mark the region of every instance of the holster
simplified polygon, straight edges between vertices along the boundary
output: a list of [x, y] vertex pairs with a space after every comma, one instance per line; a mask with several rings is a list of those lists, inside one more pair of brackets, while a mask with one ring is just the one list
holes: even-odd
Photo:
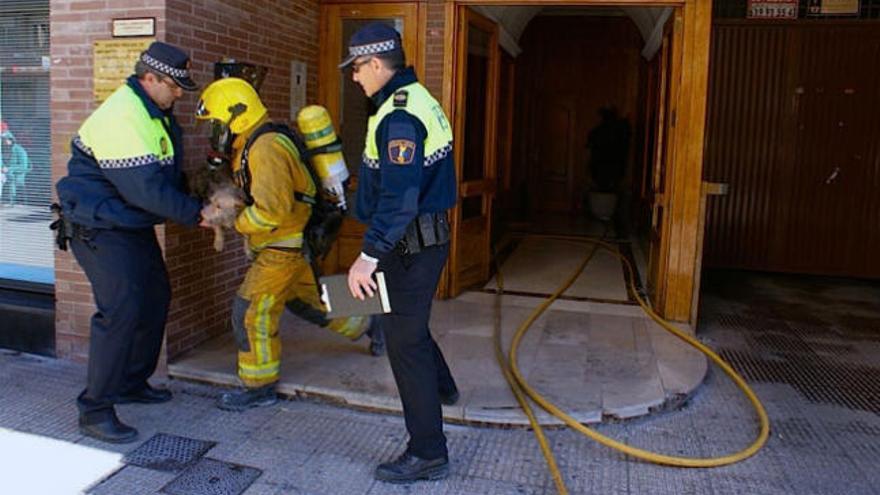
[[396, 249], [403, 254], [415, 254], [428, 247], [445, 244], [449, 242], [450, 230], [446, 212], [444, 211], [437, 213], [428, 213], [420, 215], [413, 220], [407, 227], [404, 237], [398, 242]]
[[59, 204], [55, 203], [49, 206], [56, 219], [50, 224], [49, 228], [55, 232], [55, 242], [58, 248], [63, 251], [67, 251], [70, 239], [78, 238], [84, 241], [92, 248], [91, 241], [95, 233], [95, 229], [87, 228], [73, 223], [63, 215], [63, 210]]
[[58, 248], [63, 251], [67, 251], [68, 247], [68, 243], [74, 236], [74, 225], [65, 218], [61, 206], [57, 203], [52, 203], [50, 207], [55, 219], [50, 225], [50, 229], [55, 231], [55, 242]]

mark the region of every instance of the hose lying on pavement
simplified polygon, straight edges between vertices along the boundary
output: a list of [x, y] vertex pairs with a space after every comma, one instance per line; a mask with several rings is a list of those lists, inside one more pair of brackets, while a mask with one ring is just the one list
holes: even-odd
[[[563, 236], [538, 235], [533, 237], [564, 240], [592, 244], [592, 248], [576, 270], [549, 298], [542, 302], [518, 328], [513, 337], [506, 360], [501, 345], [501, 297], [503, 293], [503, 275], [496, 264], [496, 275], [495, 322], [493, 336], [496, 358], [513, 393], [529, 420], [552, 475], [559, 494], [568, 493], [556, 462], [542, 429], [526, 397], [530, 398], [542, 408], [575, 430], [602, 444], [638, 459], [667, 466], [708, 468], [732, 464], [750, 457], [763, 447], [769, 437], [769, 419], [763, 405], [742, 377], [716, 353], [687, 333], [677, 328], [657, 314], [639, 293], [635, 285], [635, 273], [629, 261], [616, 247], [601, 240]], [[666, 330], [704, 354], [727, 374], [745, 394], [757, 413], [760, 425], [760, 431], [757, 438], [750, 446], [736, 453], [719, 457], [705, 458], [679, 457], [656, 453], [628, 445], [601, 434], [582, 424], [559, 408], [530, 386], [519, 370], [517, 358], [518, 350], [523, 337], [540, 315], [563, 293], [569, 288], [580, 275], [599, 248], [606, 250], [622, 261], [628, 276], [630, 292], [648, 316]]]

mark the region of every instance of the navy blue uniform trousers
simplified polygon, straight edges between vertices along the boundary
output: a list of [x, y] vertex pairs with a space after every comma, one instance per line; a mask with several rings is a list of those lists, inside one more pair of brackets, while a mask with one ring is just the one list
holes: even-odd
[[89, 357], [86, 387], [77, 399], [81, 415], [92, 416], [108, 413], [120, 396], [137, 392], [145, 387], [158, 362], [171, 295], [171, 291], [166, 268], [153, 228], [134, 230], [108, 229], [95, 229], [83, 238], [77, 237], [71, 241], [73, 254], [91, 282], [97, 310], [91, 319]]
[[395, 251], [382, 259], [377, 269], [384, 273], [392, 311], [377, 318], [377, 322], [385, 336], [388, 357], [402, 402], [406, 427], [410, 437], [408, 451], [421, 458], [432, 459], [447, 455], [446, 439], [442, 430], [442, 415], [439, 393], [448, 394], [457, 389], [442, 353], [430, 333], [429, 326], [430, 311], [441, 273], [448, 254], [448, 244], [425, 248], [417, 254], [403, 254]]

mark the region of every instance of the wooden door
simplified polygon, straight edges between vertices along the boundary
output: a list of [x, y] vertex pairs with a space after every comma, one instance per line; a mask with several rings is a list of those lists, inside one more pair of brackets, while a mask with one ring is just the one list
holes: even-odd
[[515, 59], [499, 47], [499, 76], [497, 134], [496, 145], [496, 174], [500, 189], [507, 192], [511, 187], [511, 181], [513, 149], [514, 104], [515, 86]]
[[786, 167], [780, 172], [776, 192], [785, 191], [785, 208], [779, 212], [777, 241], [766, 264], [785, 271], [859, 277], [880, 277], [880, 263], [878, 259], [878, 209], [880, 193], [877, 177], [880, 154], [877, 147], [880, 128], [877, 124], [877, 112], [880, 108], [877, 63], [880, 58], [880, 37], [876, 27], [843, 24], [838, 26], [812, 26], [794, 31], [799, 49], [798, 67], [793, 69], [796, 85], [790, 99], [795, 147]]
[[826, 275], [880, 278], [880, 227], [880, 120], [876, 119], [880, 103], [880, 29], [863, 21], [828, 20], [821, 23], [786, 23], [758, 25], [741, 21], [721, 21], [714, 26], [712, 83], [706, 152], [706, 179], [730, 184], [728, 197], [710, 201], [706, 235], [707, 266]]
[[674, 161], [674, 142], [671, 138], [676, 122], [676, 108], [678, 83], [672, 75], [680, 73], [676, 65], [680, 64], [680, 43], [676, 43], [679, 30], [675, 30], [677, 14], [670, 17], [665, 26], [661, 48], [657, 55], [660, 58], [658, 62], [657, 121], [655, 127], [653, 170], [651, 174], [651, 186], [648, 194], [648, 198], [652, 206], [650, 227], [648, 236], [649, 244], [647, 288], [654, 307], [663, 308], [666, 290], [667, 256], [666, 235], [668, 231], [669, 219], [667, 213], [669, 196], [668, 189], [669, 175], [666, 167]]
[[[370, 22], [381, 21], [393, 26], [400, 32], [408, 65], [414, 66], [418, 74], [423, 74], [423, 42], [420, 38], [420, 3], [400, 3], [331, 4], [322, 6], [321, 13], [322, 17], [320, 37], [321, 57], [319, 78], [319, 102], [327, 108], [343, 143], [343, 152], [352, 180], [349, 191], [356, 190], [358, 173], [364, 146], [370, 102], [359, 86], [352, 81], [350, 70], [340, 71], [337, 64], [348, 54], [348, 40], [357, 29]], [[323, 268], [325, 273], [334, 273], [347, 269], [360, 252], [365, 227], [350, 217], [345, 220], [337, 242], [325, 261]], [[349, 206], [355, 201], [352, 193], [349, 198]]]
[[492, 21], [463, 6], [458, 12], [458, 27], [456, 35], [456, 69], [454, 126], [459, 202], [453, 213], [452, 253], [449, 264], [450, 289], [449, 294], [453, 297], [469, 286], [487, 281], [489, 275], [492, 202], [496, 189], [496, 151], [497, 103], [499, 60], [497, 27]]

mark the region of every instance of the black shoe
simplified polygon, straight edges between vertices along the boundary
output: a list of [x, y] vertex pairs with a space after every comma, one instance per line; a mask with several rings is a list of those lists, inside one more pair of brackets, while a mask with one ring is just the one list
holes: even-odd
[[276, 403], [278, 399], [275, 390], [274, 384], [261, 387], [223, 393], [218, 399], [216, 404], [219, 409], [230, 411], [243, 411], [250, 408], [270, 406]]
[[440, 392], [439, 396], [441, 404], [449, 406], [455, 405], [458, 401], [460, 397], [459, 390], [455, 389], [450, 393], [446, 393]]
[[419, 480], [439, 480], [448, 476], [449, 466], [448, 458], [445, 456], [433, 459], [423, 459], [410, 454], [408, 450], [395, 460], [387, 463], [380, 464], [375, 470], [374, 477], [378, 480], [396, 483], [407, 483]]
[[116, 402], [118, 404], [136, 403], [149, 404], [155, 404], [167, 402], [171, 400], [173, 395], [171, 391], [166, 389], [160, 389], [154, 388], [147, 384], [144, 388], [137, 392], [121, 396]]
[[96, 439], [102, 441], [112, 443], [128, 443], [136, 440], [138, 436], [138, 431], [134, 428], [124, 424], [117, 417], [114, 410], [110, 410], [109, 413], [101, 414], [96, 418], [81, 414], [79, 420], [79, 430], [82, 434]]

